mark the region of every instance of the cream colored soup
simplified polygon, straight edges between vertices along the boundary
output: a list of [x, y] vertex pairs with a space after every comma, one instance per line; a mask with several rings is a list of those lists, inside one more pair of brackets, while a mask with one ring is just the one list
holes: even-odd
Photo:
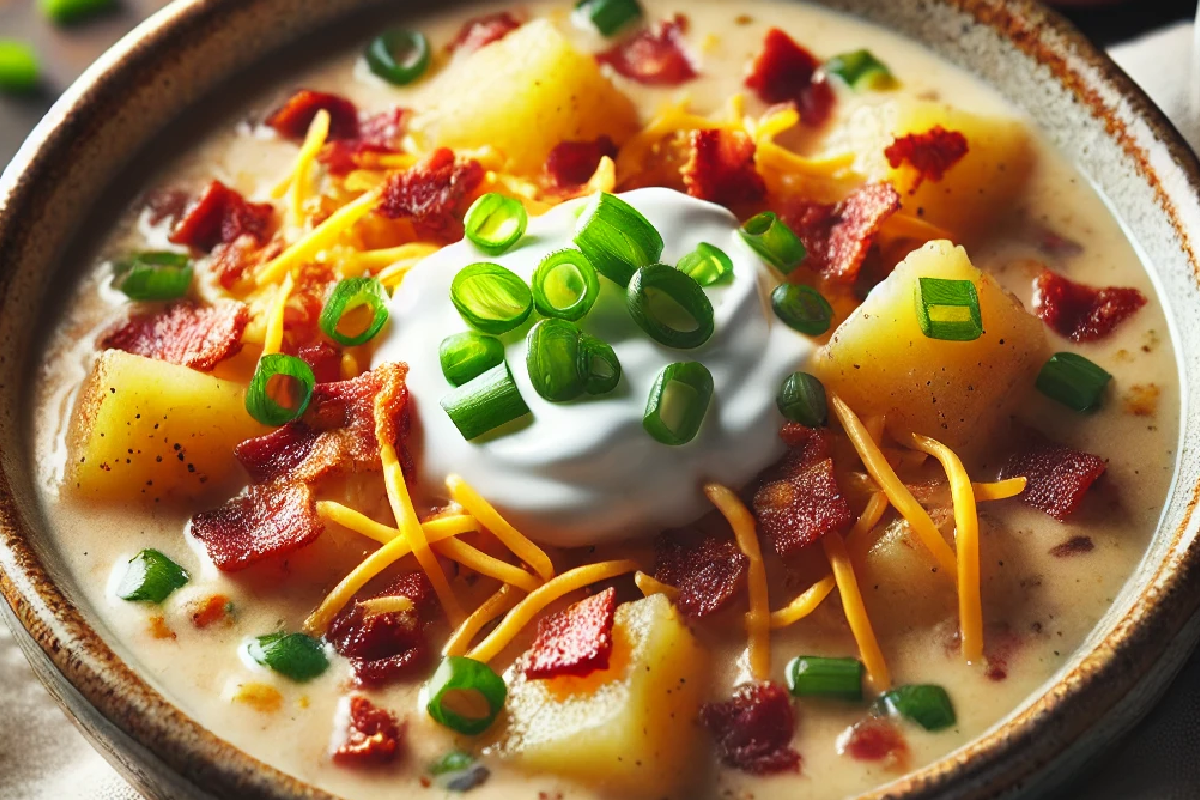
[[[189, 715], [248, 752], [304, 780], [350, 798], [420, 796], [423, 767], [452, 748], [477, 745], [438, 726], [419, 708], [417, 684], [400, 684], [368, 695], [408, 723], [407, 752], [395, 768], [367, 771], [335, 766], [328, 757], [336, 706], [352, 687], [352, 672], [342, 658], [312, 684], [296, 685], [238, 656], [245, 638], [283, 628], [295, 631], [328, 589], [373, 549], [366, 539], [333, 531], [279, 563], [222, 574], [183, 532], [189, 516], [235, 492], [241, 479], [233, 475], [211, 503], [194, 508], [111, 506], [82, 502], [61, 489], [66, 430], [75, 393], [95, 358], [96, 334], [124, 314], [124, 297], [109, 288], [108, 259], [128, 250], [162, 246], [159, 234], [130, 212], [106, 241], [49, 341], [38, 386], [34, 444], [44, 505], [60, 551], [84, 594], [127, 657]], [[1069, 524], [1060, 524], [1011, 500], [983, 505], [981, 510], [984, 610], [994, 665], [1005, 662], [1005, 678], [964, 663], [951, 645], [957, 628], [952, 599], [944, 604], [937, 585], [918, 575], [906, 586], [864, 580], [863, 590], [895, 682], [942, 683], [952, 694], [958, 714], [957, 727], [939, 734], [903, 727], [912, 753], [908, 768], [920, 768], [970, 740], [1004, 717], [1063, 664], [1108, 607], [1142, 553], [1159, 517], [1174, 465], [1179, 396], [1167, 323], [1154, 300], [1103, 342], [1077, 348], [1050, 335], [1054, 348], [1079, 350], [1114, 374], [1114, 388], [1103, 410], [1080, 417], [1039, 395], [1026, 399], [1019, 415], [1074, 446], [1106, 458], [1109, 472]], [[696, 114], [720, 115], [729, 97], [741, 91], [745, 63], [759, 51], [766, 28], [779, 25], [822, 57], [867, 46], [897, 72], [905, 96], [935, 96], [968, 111], [1014, 115], [990, 90], [908, 42], [872, 27], [798, 3], [688, 3], [689, 47], [699, 58], [701, 78], [678, 89], [651, 89], [618, 79], [647, 120], [661, 103], [687, 95]], [[1016, 207], [998, 216], [991, 235], [972, 249], [970, 256], [1027, 304], [1036, 259], [1089, 284], [1134, 286], [1153, 299], [1154, 287], [1104, 204], [1060, 155], [1039, 141], [1034, 172]], [[339, 92], [369, 110], [425, 102], [419, 89], [397, 90], [371, 77], [352, 53], [300, 73], [276, 94], [255, 98], [213, 125], [206, 142], [149, 180], [148, 187], [198, 186], [215, 176], [258, 200], [287, 173], [296, 146], [254, 134], [243, 120], [258, 118], [296, 85]], [[897, 768], [859, 762], [838, 754], [838, 734], [863, 717], [863, 708], [801, 700], [794, 745], [804, 758], [800, 775], [761, 778], [718, 767], [710, 757], [677, 797], [835, 798], [852, 795], [898, 777]], [[117, 599], [114, 585], [127, 558], [149, 545], [164, 550], [189, 570], [193, 580], [157, 610]], [[810, 617], [773, 635], [772, 677], [780, 681], [786, 662], [797, 653], [854, 654], [856, 649], [835, 594]], [[490, 751], [482, 756], [493, 775], [472, 797], [608, 797], [614, 794], [547, 775], [520, 773]], [[727, 625], [696, 627], [716, 669], [706, 694], [720, 701], [745, 677], [744, 637]], [[1052, 258], [1038, 252], [1027, 232], [1038, 225], [1061, 232], [1084, 246], [1080, 254]], [[197, 628], [190, 619], [197, 602], [218, 592], [229, 597], [233, 608], [231, 624]], [[597, 37], [573, 28], [562, 5], [533, 5], [530, 14], [548, 16], [585, 51], [599, 47]], [[439, 44], [449, 40], [464, 16], [460, 13], [406, 21]], [[234, 698], [246, 684], [269, 684], [283, 694], [280, 709], [271, 712]], [[816, 563], [773, 591], [776, 607], [819, 577]], [[1055, 558], [1050, 549], [1075, 535], [1089, 535], [1095, 549], [1073, 558]], [[347, 487], [359, 508], [386, 508], [375, 482]], [[1158, 389], [1157, 405], [1134, 414], [1133, 394], [1149, 385]], [[841, 92], [837, 121], [850, 118], [864, 98]], [[647, 3], [649, 19], [664, 18], [677, 9], [657, 1]], [[506, 665], [528, 644], [530, 631], [497, 662]], [[491, 590], [478, 585], [464, 594], [480, 601]], [[990, 479], [998, 465], [978, 467], [977, 479]], [[597, 556], [566, 553], [563, 564]], [[821, 141], [802, 141], [803, 149], [822, 150]], [[631, 546], [645, 556], [649, 544]], [[890, 513], [882, 525], [898, 525]]]

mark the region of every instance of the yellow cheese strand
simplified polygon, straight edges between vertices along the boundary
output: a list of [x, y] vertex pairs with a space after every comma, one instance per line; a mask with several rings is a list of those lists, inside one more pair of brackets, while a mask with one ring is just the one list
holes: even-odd
[[476, 609], [450, 636], [443, 649], [443, 654], [447, 656], [458, 656], [465, 655], [469, 648], [472, 640], [485, 625], [509, 610], [515, 605], [520, 596], [513, 586], [505, 584]]
[[363, 609], [364, 615], [368, 617], [388, 613], [400, 613], [405, 614], [412, 613], [415, 609], [415, 605], [409, 597], [401, 595], [394, 595], [361, 600], [359, 604]]
[[644, 596], [648, 596], [656, 594], [665, 594], [670, 600], [675, 600], [679, 594], [679, 589], [668, 584], [664, 583], [649, 575], [639, 570], [635, 575], [635, 583]]
[[615, 163], [611, 157], [606, 155], [601, 157], [596, 169], [586, 185], [586, 193], [591, 194], [599, 192], [610, 193], [614, 191], [616, 179], [616, 170]]
[[357, 358], [351, 352], [347, 351], [343, 353], [339, 363], [339, 368], [340, 374], [343, 380], [349, 380], [358, 376], [361, 372]]
[[456, 538], [447, 538], [431, 546], [437, 553], [453, 560], [479, 573], [496, 579], [506, 584], [510, 584], [529, 592], [541, 585], [541, 581], [521, 568], [498, 559]]
[[884, 235], [899, 238], [910, 238], [924, 241], [945, 240], [952, 240], [956, 239], [950, 232], [935, 225], [923, 219], [903, 212], [899, 212], [888, 217], [882, 225], [881, 231]]
[[[333, 522], [381, 543], [388, 543], [400, 535], [400, 530], [378, 522], [355, 510], [333, 501], [317, 501], [316, 506], [317, 514], [323, 519]], [[461, 514], [434, 518], [421, 523], [427, 541], [431, 543], [449, 537], [481, 530], [477, 521], [469, 515]]]
[[405, 262], [408, 266], [440, 250], [439, 246], [433, 244], [418, 242], [412, 242], [394, 247], [354, 252], [350, 257], [356, 268], [366, 272], [385, 271], [376, 276], [382, 280], [382, 275], [399, 262]]
[[331, 247], [339, 237], [373, 209], [379, 201], [380, 189], [365, 193], [339, 209], [327, 219], [273, 260], [261, 267], [255, 279], [258, 286], [276, 282], [285, 274], [311, 260], [321, 252]]
[[770, 674], [770, 611], [767, 580], [753, 516], [746, 507], [730, 489], [717, 484], [705, 484], [704, 491], [709, 500], [715, 505], [731, 526], [739, 548], [749, 561], [748, 576], [749, 613], [748, 622], [750, 669], [755, 680], [767, 680]]
[[1025, 477], [1016, 477], [989, 483], [972, 483], [971, 487], [977, 502], [993, 501], [1011, 498], [1021, 494], [1024, 490], [1027, 482]]
[[446, 477], [446, 485], [452, 498], [487, 529], [491, 532], [522, 561], [532, 567], [536, 574], [544, 580], [549, 580], [554, 574], [553, 565], [548, 555], [535, 544], [502, 518], [498, 512], [458, 475], [452, 474]]
[[266, 355], [280, 352], [282, 345], [286, 307], [293, 285], [291, 273], [287, 274], [267, 315], [266, 331], [264, 337], [263, 354]]
[[861, 657], [874, 690], [879, 693], [890, 687], [890, 678], [886, 664], [866, 611], [847, 549], [841, 535], [831, 530], [820, 540], [831, 565], [846, 616], [859, 649]]
[[293, 223], [299, 227], [305, 218], [304, 204], [309, 183], [309, 172], [312, 162], [327, 139], [330, 123], [330, 116], [326, 110], [322, 109], [318, 111], [308, 129], [305, 140], [297, 157], [290, 189], [290, 207]]

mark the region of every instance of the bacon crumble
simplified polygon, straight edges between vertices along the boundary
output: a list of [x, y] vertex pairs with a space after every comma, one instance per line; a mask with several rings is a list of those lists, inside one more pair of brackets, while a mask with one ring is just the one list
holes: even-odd
[[324, 529], [316, 511], [312, 490], [304, 483], [264, 485], [251, 486], [246, 494], [232, 499], [217, 509], [196, 514], [191, 520], [191, 532], [204, 546], [209, 556], [220, 570], [230, 572], [244, 569], [259, 561], [292, 552], [314, 541]]
[[321, 110], [325, 110], [330, 116], [328, 140], [352, 140], [360, 137], [358, 108], [351, 100], [333, 93], [303, 89], [299, 89], [267, 117], [265, 124], [286, 139], [300, 141], [304, 139], [315, 116]]
[[312, 370], [317, 384], [335, 383], [341, 381], [341, 361], [342, 355], [340, 349], [329, 343], [323, 341], [301, 347], [297, 350], [296, 356], [306, 363]]
[[908, 134], [894, 140], [884, 152], [890, 166], [895, 169], [906, 163], [916, 171], [916, 178], [908, 193], [913, 195], [924, 181], [939, 182], [945, 174], [968, 153], [968, 141], [961, 132], [947, 130], [939, 124], [925, 132]]
[[468, 19], [461, 27], [446, 49], [455, 52], [461, 51], [470, 53], [501, 39], [522, 26], [523, 22], [507, 10]]
[[691, 135], [690, 158], [681, 171], [688, 195], [730, 208], [745, 206], [762, 201], [766, 194], [766, 184], [755, 166], [755, 142], [744, 132], [713, 128], [696, 130]]
[[219, 363], [240, 351], [242, 335], [249, 321], [249, 308], [240, 302], [224, 301], [212, 306], [200, 306], [184, 300], [161, 311], [134, 315], [103, 337], [99, 344], [102, 349], [114, 349], [203, 371], [209, 371]]
[[199, 629], [203, 629], [215, 623], [228, 621], [231, 602], [225, 594], [214, 594], [205, 598], [194, 601], [188, 604], [187, 609], [193, 625]]
[[1091, 342], [1101, 340], [1110, 334], [1116, 326], [1130, 317], [1148, 302], [1140, 291], [1131, 287], [1095, 287], [1072, 281], [1045, 268], [1033, 283], [1032, 312], [1058, 334], [1074, 342]]
[[423, 572], [415, 571], [402, 576], [389, 586], [371, 597], [405, 596], [414, 603], [412, 613], [395, 612], [366, 615], [360, 603], [356, 602], [341, 611], [331, 624], [326, 637], [338, 653], [349, 660], [359, 683], [374, 687], [385, 685], [399, 678], [418, 673], [426, 667], [433, 654], [425, 636], [425, 628], [436, 619], [439, 608], [432, 586]]
[[273, 227], [275, 211], [270, 203], [249, 203], [242, 194], [214, 179], [187, 208], [170, 234], [169, 241], [208, 252], [219, 244], [232, 242], [242, 236], [251, 236], [260, 246], [268, 242]]
[[827, 204], [805, 201], [787, 203], [780, 216], [804, 243], [807, 251], [805, 265], [828, 279], [847, 284], [855, 282], [866, 258], [883, 225], [901, 206], [901, 196], [889, 182], [879, 182], [859, 187], [838, 204]]
[[906, 769], [910, 756], [910, 750], [903, 733], [895, 723], [887, 718], [871, 716], [859, 721], [842, 733], [838, 741], [839, 752], [859, 761], [882, 762], [889, 768], [901, 770]]
[[1020, 496], [1022, 502], [1049, 515], [1062, 523], [1077, 510], [1089, 488], [1107, 470], [1104, 460], [1096, 456], [1055, 443], [1034, 430], [1026, 430], [1023, 435], [1024, 443], [1010, 458], [1001, 472], [1001, 478], [1025, 476], [1027, 482], [1025, 490]]
[[688, 27], [687, 17], [677, 13], [672, 19], [660, 21], [654, 28], [642, 31], [620, 43], [596, 55], [596, 61], [609, 66], [624, 77], [644, 85], [657, 86], [677, 86], [699, 76], [682, 43]]
[[701, 709], [701, 721], [714, 737], [718, 756], [724, 764], [752, 774], [765, 774], [800, 771], [800, 754], [790, 746], [795, 726], [794, 712], [786, 690], [775, 682], [747, 684], [738, 687], [730, 701], [706, 704]]
[[1055, 546], [1050, 549], [1050, 554], [1055, 557], [1062, 558], [1070, 557], [1089, 553], [1094, 550], [1094, 543], [1091, 537], [1086, 535], [1076, 535]]
[[835, 100], [835, 94], [816, 57], [779, 28], [771, 28], [764, 38], [763, 49], [751, 64], [745, 85], [756, 93], [758, 97], [768, 104], [794, 103], [804, 125], [816, 127], [828, 122]]
[[475, 160], [458, 160], [449, 148], [439, 148], [420, 164], [391, 176], [386, 183], [378, 209], [379, 214], [390, 219], [411, 219], [416, 227], [424, 233], [450, 242], [463, 236], [462, 212], [463, 201], [479, 186], [484, 176], [484, 168]]
[[558, 188], [572, 188], [587, 183], [596, 171], [603, 157], [615, 158], [619, 149], [608, 135], [603, 135], [593, 140], [569, 140], [560, 142], [552, 148], [547, 157], [544, 170], [551, 182]]
[[715, 535], [704, 536], [693, 533], [665, 532], [657, 537], [655, 543], [655, 579], [680, 589], [674, 605], [686, 616], [696, 619], [706, 617], [724, 608], [745, 586], [749, 562], [732, 538]]
[[378, 766], [392, 763], [400, 755], [406, 726], [400, 724], [392, 713], [371, 703], [367, 698], [355, 694], [349, 700], [345, 729], [338, 732], [339, 740], [332, 751], [332, 761], [343, 766]]
[[613, 627], [616, 604], [615, 588], [609, 587], [603, 591], [573, 604], [565, 610], [543, 619], [539, 623], [536, 637], [524, 666], [524, 675], [530, 679], [545, 679], [568, 675], [582, 678], [595, 671], [607, 668], [613, 647]]

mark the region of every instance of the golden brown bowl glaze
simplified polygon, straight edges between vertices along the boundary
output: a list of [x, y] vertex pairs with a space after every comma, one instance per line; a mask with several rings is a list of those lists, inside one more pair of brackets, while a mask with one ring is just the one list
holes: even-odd
[[[0, 611], [25, 632], [20, 641], [43, 682], [100, 751], [141, 791], [153, 798], [326, 798], [330, 796], [258, 761], [198, 725], [133, 670], [92, 612], [48, 543], [33, 483], [30, 398], [37, 351], [54, 303], [54, 286], [72, 278], [72, 254], [90, 226], [110, 218], [121, 180], [144, 177], [140, 166], [186, 129], [178, 120], [217, 104], [236, 79], [281, 52], [329, 46], [330, 33], [382, 14], [395, 18], [413, 10], [414, 3], [384, 11], [379, 0], [180, 0], [146, 22], [99, 60], [56, 104], [0, 178], [0, 591], [7, 601]], [[1200, 384], [1200, 288], [1193, 237], [1200, 237], [1200, 165], [1174, 128], [1124, 74], [1057, 15], [1028, 0], [828, 0], [823, 4], [854, 13], [917, 40], [987, 81], [1029, 115], [1105, 195], [1147, 262], [1172, 328], [1183, 391], [1180, 458], [1172, 492], [1148, 553], [1091, 637], [1052, 681], [981, 738], [929, 766], [867, 795], [873, 798], [988, 798], [1050, 790], [1134, 723], [1150, 707], [1200, 637], [1200, 545], [1193, 513], [1200, 484], [1200, 412], [1189, 389]]]

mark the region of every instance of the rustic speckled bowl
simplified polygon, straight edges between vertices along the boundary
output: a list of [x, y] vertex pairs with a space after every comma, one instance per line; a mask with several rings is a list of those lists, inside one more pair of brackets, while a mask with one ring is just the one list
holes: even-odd
[[[122, 197], [121, 181], [138, 179], [138, 164], [185, 134], [186, 119], [220, 103], [222, 88], [280, 50], [329, 46], [331, 32], [399, 11], [375, 0], [181, 0], [149, 20], [98, 61], [56, 104], [0, 178], [0, 589], [7, 601], [0, 612], [18, 621], [23, 645], [40, 678], [101, 752], [140, 790], [154, 798], [323, 798], [329, 795], [267, 766], [218, 738], [185, 715], [123, 661], [40, 529], [45, 525], [32, 484], [29, 399], [36, 351], [55, 282], [68, 279], [73, 245], [112, 215], [106, 197]], [[1200, 295], [1193, 236], [1200, 236], [1200, 167], [1175, 130], [1128, 78], [1058, 17], [1026, 0], [832, 0], [828, 3], [908, 35], [983, 78], [1026, 111], [1105, 195], [1149, 265], [1170, 321], [1184, 394], [1180, 463], [1171, 495], [1152, 545], [1134, 575], [1088, 641], [1054, 679], [980, 739], [870, 795], [879, 798], [987, 798], [1048, 791], [1132, 725], [1156, 698], [1200, 637], [1200, 546], [1193, 512], [1200, 483], [1200, 412], [1186, 388], [1200, 385]]]

